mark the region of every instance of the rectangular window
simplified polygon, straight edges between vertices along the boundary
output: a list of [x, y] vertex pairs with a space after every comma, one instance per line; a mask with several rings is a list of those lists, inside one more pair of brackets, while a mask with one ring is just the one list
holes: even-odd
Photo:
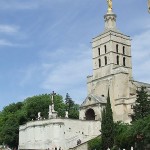
[[118, 54], [118, 43], [116, 46], [116, 51]]
[[98, 48], [98, 54], [100, 57], [101, 52], [100, 54], [100, 48]]
[[125, 46], [123, 46], [123, 55], [125, 55]]
[[104, 44], [105, 54], [107, 51], [106, 44], [105, 46]]

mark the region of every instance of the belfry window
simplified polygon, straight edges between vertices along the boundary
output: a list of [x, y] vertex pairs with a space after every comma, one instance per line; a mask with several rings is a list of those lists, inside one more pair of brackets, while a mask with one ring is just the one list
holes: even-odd
[[98, 53], [100, 57], [100, 48], [98, 48]]
[[118, 43], [116, 46], [116, 51], [118, 54]]
[[105, 53], [107, 52], [107, 48], [106, 45], [104, 45]]
[[125, 46], [123, 46], [123, 55], [125, 55]]
[[105, 56], [104, 60], [105, 58], [105, 65], [107, 65], [107, 57]]
[[99, 69], [101, 66], [101, 59], [98, 59]]
[[126, 59], [127, 58], [123, 57], [123, 66], [126, 66]]
[[119, 65], [119, 56], [117, 54], [117, 65]]

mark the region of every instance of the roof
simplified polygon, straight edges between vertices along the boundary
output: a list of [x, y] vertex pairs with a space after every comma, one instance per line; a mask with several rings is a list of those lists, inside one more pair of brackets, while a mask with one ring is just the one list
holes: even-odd
[[137, 88], [142, 87], [142, 86], [147, 88], [148, 93], [150, 93], [150, 84], [148, 83], [141, 82], [132, 80], [132, 82]]
[[102, 95], [103, 96], [98, 96], [93, 94], [89, 94], [83, 102], [80, 107], [89, 106], [89, 105], [98, 104], [106, 104], [107, 102], [106, 98], [107, 99], [106, 97]]

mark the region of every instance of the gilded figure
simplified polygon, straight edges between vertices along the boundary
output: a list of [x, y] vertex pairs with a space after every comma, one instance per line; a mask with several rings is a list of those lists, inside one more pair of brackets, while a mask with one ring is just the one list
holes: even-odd
[[108, 11], [111, 11], [112, 9], [112, 0], [107, 0], [108, 7]]

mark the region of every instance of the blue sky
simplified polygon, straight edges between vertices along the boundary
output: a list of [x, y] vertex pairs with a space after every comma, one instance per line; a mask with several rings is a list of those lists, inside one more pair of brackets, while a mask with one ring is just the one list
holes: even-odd
[[[106, 0], [25, 0], [0, 0], [0, 79], [0, 111], [5, 106], [11, 103], [21, 101], [28, 97], [54, 91], [64, 96], [68, 92], [75, 102], [81, 103], [87, 95], [86, 80], [86, 76], [92, 74], [92, 63], [91, 42], [92, 38], [96, 36], [102, 32], [104, 28], [104, 21], [103, 17], [107, 10]], [[117, 26], [119, 30], [132, 38], [132, 53], [133, 75], [134, 79], [136, 80], [150, 83], [150, 73], [149, 69], [150, 61], [150, 15], [147, 10], [147, 0], [113, 0], [113, 9], [117, 16]]]

